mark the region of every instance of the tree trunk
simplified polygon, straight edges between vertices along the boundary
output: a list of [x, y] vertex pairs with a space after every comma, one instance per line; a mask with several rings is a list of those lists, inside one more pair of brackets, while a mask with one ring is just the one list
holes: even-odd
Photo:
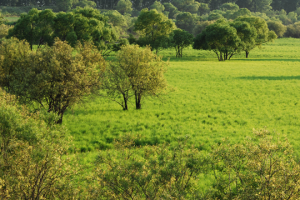
[[247, 59], [249, 55], [249, 51], [245, 51], [246, 53], [246, 57]]
[[223, 61], [223, 56], [221, 52], [220, 53], [219, 61]]
[[127, 99], [124, 95], [123, 97], [124, 101], [123, 110], [128, 110]]
[[136, 109], [141, 109], [141, 94], [135, 93], [135, 99], [136, 105]]

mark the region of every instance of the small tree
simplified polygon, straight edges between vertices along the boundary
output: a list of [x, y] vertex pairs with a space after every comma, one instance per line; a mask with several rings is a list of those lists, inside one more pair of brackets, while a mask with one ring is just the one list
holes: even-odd
[[171, 42], [174, 47], [176, 51], [176, 57], [182, 57], [182, 52], [184, 48], [190, 46], [192, 43], [193, 45], [193, 35], [186, 31], [184, 30], [178, 29], [173, 31], [173, 36]]
[[[120, 50], [117, 55], [117, 64], [113, 65], [114, 66], [110, 72], [115, 74], [109, 75], [111, 93], [114, 94], [117, 92], [123, 96], [124, 102], [120, 105], [127, 105], [127, 101], [130, 96], [129, 93], [129, 83], [130, 85], [130, 89], [135, 98], [136, 109], [141, 109], [142, 99], [148, 96], [158, 96], [166, 89], [167, 85], [166, 81], [164, 77], [165, 67], [167, 63], [162, 61], [161, 58], [154, 54], [152, 52], [149, 46], [145, 48], [141, 48], [137, 45], [128, 45], [126, 46], [122, 46]], [[125, 111], [126, 106], [122, 106]]]
[[84, 46], [79, 45], [77, 49], [77, 54], [73, 56], [74, 49], [65, 42], [57, 40], [52, 47], [45, 47], [37, 50], [37, 52], [31, 52], [28, 44], [23, 41], [12, 39], [3, 42], [0, 48], [1, 55], [0, 60], [0, 69], [3, 73], [0, 80], [1, 86], [18, 96], [20, 101], [25, 103], [36, 102], [43, 108], [50, 112], [56, 113], [59, 117], [58, 123], [62, 123], [63, 116], [67, 108], [75, 104], [83, 97], [99, 87], [100, 81], [100, 75], [104, 70], [105, 66], [105, 62], [97, 48], [86, 42]]

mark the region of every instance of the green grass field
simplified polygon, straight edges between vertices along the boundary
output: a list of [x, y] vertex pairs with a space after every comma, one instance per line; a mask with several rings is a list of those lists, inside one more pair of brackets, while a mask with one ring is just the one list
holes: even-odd
[[20, 17], [21, 16], [6, 16], [8, 17], [3, 17], [9, 22], [13, 22], [17, 21]]
[[241, 142], [246, 136], [252, 136], [252, 130], [265, 127], [269, 130], [286, 135], [295, 149], [296, 154], [300, 155], [300, 99], [300, 59], [299, 55], [300, 49], [300, 39], [279, 39], [274, 42], [263, 46], [263, 48], [251, 51], [249, 59], [244, 59], [244, 54], [236, 56], [231, 61], [219, 62], [213, 52], [188, 49], [184, 51], [184, 58], [180, 59], [174, 58], [175, 50], [171, 49], [159, 52], [165, 57], [170, 57], [170, 63], [166, 77], [170, 86], [174, 87], [175, 91], [163, 96], [161, 100], [148, 98], [143, 101], [141, 110], [135, 110], [132, 101], [129, 107], [129, 111], [123, 111], [118, 104], [99, 97], [92, 98], [68, 111], [65, 116], [64, 123], [74, 137], [75, 146], [78, 151], [85, 152], [85, 163], [92, 162], [98, 150], [111, 148], [113, 140], [126, 133], [139, 134], [143, 136], [137, 143], [142, 145], [168, 142], [172, 144], [179, 138], [189, 137], [189, 143], [201, 149], [210, 151], [211, 145], [219, 143], [226, 137], [235, 143]]

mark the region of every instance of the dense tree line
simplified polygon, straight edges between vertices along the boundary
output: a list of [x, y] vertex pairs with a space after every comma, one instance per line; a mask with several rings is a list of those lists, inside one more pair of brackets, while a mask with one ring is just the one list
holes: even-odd
[[[166, 3], [170, 3], [176, 6], [180, 11], [184, 7], [188, 7], [192, 8], [202, 3], [208, 4], [211, 10], [219, 9], [222, 4], [227, 3], [235, 3], [241, 8], [246, 8], [254, 12], [260, 12], [263, 10], [267, 10], [271, 8], [275, 10], [279, 10], [283, 9], [288, 12], [294, 11], [296, 7], [300, 5], [300, 0], [160, 0], [159, 2], [163, 4]], [[91, 1], [95, 7], [102, 9], [113, 9], [116, 7], [119, 0], [38, 0], [3, 0], [0, 2], [0, 6], [40, 6], [38, 7], [47, 6], [62, 6], [71, 5], [89, 4]], [[139, 11], [145, 8], [149, 8], [157, 0], [130, 0], [134, 9]]]

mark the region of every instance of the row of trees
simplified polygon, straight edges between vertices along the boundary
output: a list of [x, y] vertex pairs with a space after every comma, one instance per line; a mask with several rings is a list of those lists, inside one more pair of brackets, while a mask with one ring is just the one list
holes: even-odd
[[[222, 4], [227, 3], [236, 3], [239, 7], [248, 9], [254, 12], [263, 12], [271, 9], [278, 10], [284, 9], [286, 12], [294, 11], [297, 6], [298, 8], [300, 1], [298, 0], [187, 0], [189, 1], [181, 0], [161, 0], [160, 3], [170, 3], [177, 7], [180, 11], [195, 10], [195, 7], [199, 7], [202, 4], [206, 4], [212, 10], [219, 9]], [[149, 8], [158, 0], [42, 0], [38, 1], [34, 0], [3, 0], [0, 2], [0, 6], [37, 6], [41, 7], [46, 6], [56, 6], [62, 11], [66, 11], [72, 7], [89, 5], [95, 7], [102, 9], [115, 9], [119, 1], [128, 1], [132, 4], [132, 8], [139, 11], [145, 8]]]
[[257, 17], [240, 17], [233, 21], [234, 22], [229, 22], [225, 20], [219, 20], [213, 24], [210, 25], [196, 37], [193, 47], [196, 49], [213, 50], [221, 61], [229, 59], [234, 55], [244, 50], [246, 54], [246, 58], [248, 58], [249, 52], [256, 47], [260, 47], [264, 43], [271, 41], [277, 38], [277, 36], [274, 31], [269, 31], [267, 23], [261, 18]]
[[67, 13], [61, 12], [56, 14], [52, 10], [48, 9], [41, 11], [34, 8], [27, 13], [29, 14], [22, 14], [20, 18], [10, 31], [8, 37], [15, 37], [19, 39], [28, 41], [31, 47], [35, 44], [39, 46], [44, 44], [53, 45], [54, 40], [57, 36], [61, 41], [66, 41], [73, 46], [77, 43], [78, 40], [82, 42], [87, 41], [92, 41], [98, 48], [104, 52], [111, 50], [114, 43], [119, 37], [116, 32], [113, 26], [107, 22], [108, 18], [101, 14], [98, 10], [89, 7], [81, 8], [79, 7]]

